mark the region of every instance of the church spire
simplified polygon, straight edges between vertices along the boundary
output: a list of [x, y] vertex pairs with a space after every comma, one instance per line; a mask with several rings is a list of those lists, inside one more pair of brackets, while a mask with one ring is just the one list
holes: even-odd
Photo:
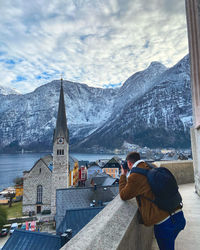
[[55, 132], [54, 135], [54, 143], [56, 139], [60, 137], [64, 137], [68, 143], [69, 140], [68, 137], [69, 137], [68, 132], [67, 123], [65, 107], [64, 95], [63, 86], [63, 80], [61, 75], [61, 83], [60, 94], [59, 103], [57, 119]]

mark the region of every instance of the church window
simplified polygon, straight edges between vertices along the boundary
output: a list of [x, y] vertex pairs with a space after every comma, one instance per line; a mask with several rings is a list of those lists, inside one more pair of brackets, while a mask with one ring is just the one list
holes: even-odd
[[39, 171], [41, 174], [41, 167]]
[[64, 155], [64, 149], [58, 149], [57, 151], [57, 155]]
[[42, 185], [38, 185], [40, 186], [37, 186], [37, 203], [42, 203], [42, 199], [43, 189]]

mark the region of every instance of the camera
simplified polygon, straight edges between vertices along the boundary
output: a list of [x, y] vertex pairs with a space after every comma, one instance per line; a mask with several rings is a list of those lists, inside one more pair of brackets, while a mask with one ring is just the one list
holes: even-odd
[[127, 162], [128, 161], [122, 161], [122, 166], [124, 170], [129, 170], [129, 168]]

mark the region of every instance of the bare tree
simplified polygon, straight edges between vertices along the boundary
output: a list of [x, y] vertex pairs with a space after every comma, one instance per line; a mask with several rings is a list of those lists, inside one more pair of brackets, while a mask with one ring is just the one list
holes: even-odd
[[12, 205], [12, 201], [15, 196], [15, 192], [8, 192], [8, 193], [4, 195], [8, 200], [9, 207], [13, 206]]

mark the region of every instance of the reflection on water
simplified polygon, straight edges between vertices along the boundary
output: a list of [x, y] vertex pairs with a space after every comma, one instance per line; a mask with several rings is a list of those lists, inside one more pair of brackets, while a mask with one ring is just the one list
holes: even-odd
[[[0, 191], [4, 188], [5, 188], [14, 184], [13, 183], [14, 178], [23, 176], [23, 171], [28, 170], [30, 170], [34, 164], [37, 160], [45, 155], [49, 154], [47, 153], [25, 153], [23, 154], [0, 154]], [[82, 160], [95, 161], [99, 159], [110, 159], [115, 155], [107, 154], [89, 154], [71, 153], [72, 156], [79, 160]], [[126, 156], [120, 155], [118, 156], [123, 158]]]

